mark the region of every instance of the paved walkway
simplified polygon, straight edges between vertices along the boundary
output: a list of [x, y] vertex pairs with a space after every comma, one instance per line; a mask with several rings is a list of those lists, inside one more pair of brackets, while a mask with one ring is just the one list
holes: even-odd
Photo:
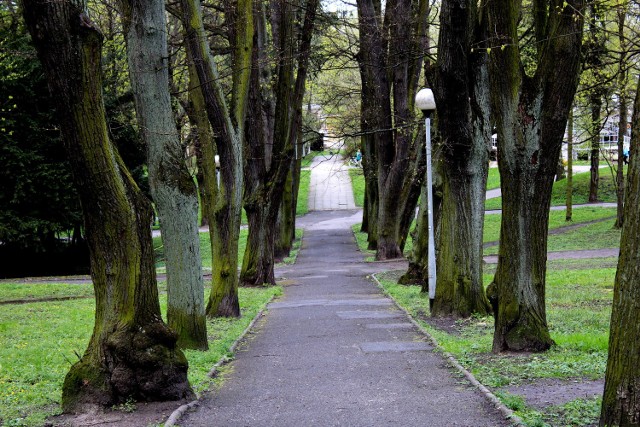
[[456, 376], [407, 318], [365, 275], [375, 270], [388, 269], [388, 265], [364, 263], [362, 254], [356, 248], [350, 226], [357, 217], [355, 211], [313, 212], [305, 218], [307, 225], [302, 248], [295, 266], [279, 272], [288, 279], [284, 297], [269, 305], [267, 314], [239, 350], [228, 377], [220, 390], [204, 397], [200, 406], [178, 422], [182, 426], [495, 426], [509, 425], [499, 412], [489, 405], [480, 393]]
[[309, 211], [324, 210], [333, 210], [356, 209], [348, 169], [344, 164], [344, 160], [338, 153], [330, 156], [317, 155], [310, 166], [312, 171], [311, 176], [308, 205]]

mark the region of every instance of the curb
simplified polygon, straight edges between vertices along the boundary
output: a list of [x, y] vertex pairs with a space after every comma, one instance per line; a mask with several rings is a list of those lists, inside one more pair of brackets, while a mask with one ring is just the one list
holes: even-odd
[[[165, 427], [175, 427], [183, 415], [187, 413], [188, 411], [197, 407], [200, 405], [201, 395], [196, 400], [180, 406], [175, 410], [172, 413], [164, 424]], [[276, 297], [274, 295], [256, 315], [238, 338], [234, 342], [229, 349], [229, 353], [234, 353], [239, 344], [246, 336], [254, 326], [259, 319], [263, 316], [267, 307]], [[215, 363], [207, 375], [212, 378], [216, 376], [219, 368], [233, 360], [230, 358], [225, 356]]]
[[388, 298], [390, 298], [399, 309], [406, 314], [412, 324], [418, 328], [427, 338], [449, 363], [467, 379], [492, 405], [502, 413], [507, 420], [511, 421], [513, 426], [522, 427], [526, 427], [522, 419], [515, 414], [512, 410], [507, 407], [485, 386], [477, 380], [473, 374], [462, 366], [455, 358], [454, 356], [444, 350], [432, 335], [421, 325], [414, 319], [412, 315], [393, 298], [383, 287], [374, 273], [370, 275], [377, 285]]

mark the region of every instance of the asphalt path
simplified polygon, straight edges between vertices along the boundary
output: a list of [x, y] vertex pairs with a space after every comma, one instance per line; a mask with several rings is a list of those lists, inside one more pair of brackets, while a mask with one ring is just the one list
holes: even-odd
[[424, 336], [378, 287], [367, 277], [370, 273], [394, 267], [386, 264], [364, 262], [362, 253], [357, 250], [350, 227], [358, 217], [358, 211], [315, 211], [300, 221], [306, 228], [302, 247], [295, 265], [279, 271], [286, 281], [284, 296], [268, 306], [268, 312], [240, 347], [222, 388], [203, 397], [196, 411], [190, 412], [178, 422], [182, 426], [509, 426], [502, 414], [490, 405], [481, 393], [458, 376]]

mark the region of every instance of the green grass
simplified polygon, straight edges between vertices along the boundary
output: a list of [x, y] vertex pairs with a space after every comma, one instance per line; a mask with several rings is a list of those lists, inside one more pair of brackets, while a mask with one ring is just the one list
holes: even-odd
[[[573, 183], [572, 204], [588, 204], [590, 181], [590, 171], [573, 175]], [[600, 177], [598, 193], [598, 201], [616, 203], [616, 193], [615, 182], [612, 176], [609, 168], [602, 168], [600, 171]], [[568, 180], [564, 179], [554, 183], [551, 202], [552, 206], [562, 206], [566, 205], [566, 184]], [[488, 199], [485, 203], [485, 209], [490, 210], [501, 209], [501, 198]], [[625, 169], [625, 177], [626, 175], [626, 167]]]
[[[551, 335], [557, 345], [547, 352], [513, 355], [492, 353], [493, 317], [474, 318], [455, 323], [456, 334], [449, 333], [428, 324], [429, 300], [420, 293], [420, 287], [396, 285], [397, 274], [386, 273], [380, 276], [382, 287], [413, 315], [436, 339], [445, 351], [452, 354], [484, 384], [493, 389], [544, 378], [568, 379], [577, 378], [598, 379], [603, 378], [606, 366], [610, 316], [615, 268], [601, 268], [578, 270], [548, 269], [546, 291], [547, 316]], [[593, 409], [598, 403], [593, 401], [581, 402], [574, 401], [560, 408], [553, 408], [543, 414], [524, 408], [518, 398], [503, 393], [504, 403], [513, 408], [531, 425], [580, 425], [581, 413], [594, 414]], [[485, 286], [492, 280], [492, 276], [485, 273]], [[594, 421], [593, 415], [588, 415], [590, 422]]]
[[20, 300], [29, 301], [27, 300], [50, 299], [70, 298], [85, 297], [91, 297], [94, 295], [93, 286], [90, 284], [76, 284], [54, 283], [43, 284], [35, 283], [12, 283], [6, 282], [0, 282], [0, 302], [7, 301]]
[[[202, 259], [202, 268], [205, 270], [212, 270], [212, 256], [210, 240], [210, 236], [208, 232], [204, 232], [199, 234], [200, 240], [200, 251]], [[159, 273], [166, 273], [166, 267], [161, 237], [154, 237], [153, 240], [154, 251], [156, 262], [156, 268]], [[240, 232], [238, 256], [238, 261], [239, 265], [241, 267], [244, 256], [248, 234], [248, 229], [241, 229]], [[300, 240], [302, 237], [302, 230], [296, 229], [296, 239], [294, 242], [292, 254], [284, 262], [292, 263], [296, 256], [300, 246]]]
[[[66, 301], [7, 305], [0, 309], [0, 335], [2, 339], [0, 347], [0, 418], [6, 426], [35, 426], [42, 425], [46, 417], [60, 412], [59, 405], [62, 381], [71, 364], [78, 360], [78, 355], [83, 354], [91, 334], [94, 316], [94, 302], [91, 298]], [[212, 380], [205, 375], [221, 357], [229, 356], [228, 349], [259, 311], [273, 296], [282, 293], [279, 287], [241, 289], [239, 296], [242, 314], [241, 319], [218, 319], [208, 321], [208, 327], [210, 350], [206, 352], [190, 351], [185, 352], [189, 361], [189, 380], [196, 391], [207, 389]], [[74, 295], [79, 285], [59, 284], [54, 291], [59, 295]], [[0, 292], [4, 296], [4, 291], [11, 288], [10, 283], [1, 283]], [[162, 310], [166, 314], [166, 295], [161, 295]], [[20, 296], [29, 295], [31, 291], [25, 288]]]
[[499, 169], [496, 167], [492, 168], [489, 168], [488, 174], [487, 187], [486, 185], [487, 190], [496, 189], [496, 188], [500, 188], [500, 180]]
[[320, 152], [316, 151], [311, 151], [307, 156], [303, 157], [301, 163], [301, 167], [304, 168], [310, 167], [311, 164], [316, 156], [323, 155], [328, 155], [329, 153], [328, 151], [324, 151]]
[[349, 169], [349, 173], [351, 180], [355, 203], [357, 207], [364, 207], [365, 185], [365, 181], [364, 176], [363, 169], [359, 168], [355, 168], [353, 169]]
[[299, 187], [297, 202], [296, 211], [296, 215], [300, 216], [308, 213], [308, 207], [309, 191], [311, 175], [311, 171], [307, 170], [302, 170], [301, 173]]
[[[549, 230], [553, 230], [559, 228], [578, 224], [615, 216], [616, 212], [616, 208], [586, 207], [573, 210], [572, 221], [566, 222], [566, 212], [563, 210], [559, 211], [551, 210], [549, 216]], [[499, 240], [501, 218], [501, 214], [493, 214], [485, 216], [483, 242], [491, 242]], [[603, 248], [610, 246], [602, 246]]]
[[[588, 250], [618, 248], [620, 243], [620, 236], [621, 230], [614, 228], [615, 218], [603, 221], [585, 225], [576, 229], [556, 234], [549, 234], [547, 249], [550, 252], [559, 251]], [[485, 230], [485, 241], [495, 241], [499, 236], [499, 219], [491, 218], [491, 227]], [[484, 255], [498, 254], [498, 246], [495, 246], [485, 249]], [[550, 222], [550, 230], [564, 226], [559, 222]], [[601, 218], [609, 217], [606, 212], [602, 212]], [[583, 221], [574, 222], [574, 224], [581, 222], [588, 222], [590, 219]], [[596, 211], [600, 210], [605, 211], [609, 209], [593, 209]], [[597, 213], [592, 219], [597, 219]], [[582, 211], [577, 209], [575, 212]], [[561, 210], [560, 213], [565, 214]], [[496, 226], [496, 219], [498, 222]]]
[[[548, 251], [555, 251], [589, 249], [615, 248], [619, 246], [620, 231], [613, 229], [614, 219], [587, 225], [572, 231], [549, 236], [548, 245]], [[570, 225], [574, 225], [611, 217], [616, 214], [616, 208], [585, 207], [574, 210], [573, 221], [566, 223], [564, 211], [551, 211], [549, 218], [549, 229], [553, 230]], [[498, 241], [500, 236], [500, 228], [501, 214], [493, 214], [485, 216], [484, 232], [483, 241], [488, 242]], [[358, 246], [362, 252], [366, 254], [369, 260], [375, 255], [375, 251], [367, 250], [367, 234], [360, 232], [360, 223], [352, 227]], [[494, 245], [484, 251], [485, 255], [497, 254], [499, 247]], [[412, 239], [409, 235], [405, 248], [405, 256], [412, 251]], [[416, 225], [412, 223], [411, 230]]]
[[[212, 256], [210, 240], [210, 236], [208, 232], [199, 233], [200, 243], [200, 251], [202, 259], [202, 268], [206, 270], [211, 270], [212, 266]], [[164, 273], [166, 269], [163, 246], [161, 237], [153, 237], [153, 244], [156, 263], [156, 268], [159, 273]], [[241, 229], [240, 232], [238, 256], [238, 262], [241, 266], [244, 255], [248, 233], [248, 229]]]

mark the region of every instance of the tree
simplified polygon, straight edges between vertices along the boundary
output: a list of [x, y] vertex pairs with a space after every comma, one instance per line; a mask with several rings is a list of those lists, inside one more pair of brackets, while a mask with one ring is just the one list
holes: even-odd
[[149, 182], [152, 194], [159, 216], [167, 270], [167, 317], [169, 325], [178, 335], [178, 343], [182, 348], [208, 349], [205, 315], [203, 279], [201, 269], [198, 223], [198, 195], [196, 187], [184, 161], [184, 155], [175, 125], [171, 102], [167, 64], [167, 41], [164, 2], [160, 0], [120, 0], [128, 55], [130, 76], [140, 130], [148, 149]]
[[569, 112], [567, 127], [567, 171], [566, 194], [566, 210], [565, 219], [567, 222], [572, 221], [572, 212], [573, 204], [572, 200], [573, 196], [573, 157], [574, 131], [573, 106]]
[[591, 112], [591, 117], [589, 131], [591, 142], [591, 156], [589, 202], [598, 202], [600, 145], [600, 132], [602, 128], [602, 114], [603, 98], [607, 95], [608, 89], [602, 82], [606, 80], [604, 65], [606, 50], [602, 32], [602, 23], [604, 11], [602, 6], [599, 2], [593, 1], [589, 4], [588, 31], [585, 43], [585, 67], [591, 80], [589, 86], [587, 95]]
[[484, 6], [475, 1], [445, 0], [441, 5], [438, 56], [434, 74], [434, 92], [438, 114], [438, 130], [441, 138], [442, 162], [442, 200], [438, 224], [437, 279], [436, 294], [431, 315], [449, 315], [466, 317], [474, 313], [485, 315], [491, 312], [491, 307], [484, 291], [482, 269], [484, 208], [491, 136], [489, 113], [490, 105], [487, 50], [483, 44], [486, 39], [486, 19]]
[[221, 164], [221, 186], [211, 190], [214, 206], [208, 209], [213, 260], [212, 289], [206, 311], [208, 316], [240, 316], [238, 297], [238, 245], [242, 207], [245, 123], [247, 112], [254, 28], [253, 21], [252, 2], [248, 0], [230, 1], [225, 10], [230, 29], [229, 33], [232, 56], [232, 85], [230, 103], [226, 99], [221, 83], [217, 65], [212, 55], [204, 29], [200, 0], [180, 0], [186, 44], [198, 76], [208, 118], [215, 137], [215, 141]]
[[65, 146], [69, 156], [83, 208], [85, 226], [91, 257], [91, 269], [96, 298], [96, 313], [93, 334], [83, 357], [72, 366], [64, 381], [62, 396], [63, 411], [81, 411], [96, 405], [108, 406], [133, 398], [139, 400], [174, 400], [193, 396], [187, 378], [187, 360], [176, 346], [177, 337], [162, 321], [157, 290], [150, 229], [152, 214], [151, 205], [137, 187], [108, 137], [103, 101], [100, 63], [102, 36], [88, 16], [81, 1], [24, 0], [24, 15], [46, 75], [50, 91], [58, 102], [58, 110]]
[[491, 38], [490, 67], [492, 116], [495, 120], [498, 139], [498, 159], [502, 190], [502, 221], [501, 225], [499, 259], [494, 280], [486, 291], [494, 308], [495, 324], [493, 351], [539, 351], [548, 349], [552, 344], [546, 319], [545, 297], [548, 221], [552, 186], [567, 120], [578, 82], [585, 1], [535, 0], [532, 5], [536, 52], [530, 73], [525, 72], [517, 25], [522, 10], [522, 2], [513, 0], [497, 0], [487, 3]]
[[374, 0], [359, 0], [357, 4], [358, 10], [360, 49], [357, 55], [362, 80], [362, 132], [369, 135], [364, 144], [364, 172], [370, 176], [374, 172], [377, 176], [377, 200], [372, 200], [374, 192], [367, 192], [369, 234], [372, 232], [372, 215], [375, 215], [376, 258], [380, 260], [400, 257], [410, 222], [409, 218], [414, 216], [420, 185], [416, 179], [418, 151], [423, 145], [414, 128], [414, 99], [422, 69], [422, 60], [426, 43], [426, 12], [425, 0], [415, 3], [410, 0], [400, 0], [387, 2], [383, 10], [381, 2]]
[[640, 297], [640, 241], [637, 237], [640, 232], [640, 162], [638, 158], [637, 148], [640, 143], [640, 79], [639, 79], [636, 93], [632, 123], [632, 135], [630, 163], [628, 172], [626, 201], [624, 208], [624, 221], [622, 229], [620, 252], [615, 280], [613, 306], [610, 327], [609, 350], [605, 380], [605, 385], [599, 426], [640, 426], [640, 384], [638, 380], [640, 373], [640, 353], [638, 349], [640, 334], [640, 311], [637, 302]]
[[[274, 248], [276, 229], [276, 221], [280, 211], [283, 221], [291, 220], [285, 214], [294, 214], [289, 210], [281, 211], [286, 181], [291, 170], [294, 150], [302, 122], [302, 105], [306, 81], [312, 34], [319, 0], [311, 0], [306, 3], [304, 23], [298, 35], [295, 31], [295, 15], [294, 4], [290, 2], [272, 2], [271, 20], [268, 26], [263, 3], [258, 3], [256, 13], [250, 96], [250, 112], [247, 118], [246, 135], [248, 157], [245, 168], [245, 208], [249, 225], [249, 233], [240, 278], [242, 285], [260, 286], [266, 283], [275, 285], [274, 268]], [[267, 52], [271, 50], [275, 55], [275, 76], [271, 76]], [[273, 47], [269, 49], [269, 40], [273, 42]], [[267, 28], [271, 28], [271, 36], [267, 33]]]
[[625, 33], [628, 5], [628, 1], [621, 1], [616, 5], [617, 23], [617, 37], [620, 50], [618, 62], [618, 70], [617, 87], [619, 120], [618, 125], [618, 158], [615, 178], [616, 186], [617, 215], [614, 227], [621, 228], [624, 222], [624, 199], [625, 193], [624, 170], [624, 150], [625, 152], [624, 140], [627, 135], [628, 112], [627, 101], [628, 95], [627, 91], [628, 81], [628, 66], [627, 61], [628, 51]]

